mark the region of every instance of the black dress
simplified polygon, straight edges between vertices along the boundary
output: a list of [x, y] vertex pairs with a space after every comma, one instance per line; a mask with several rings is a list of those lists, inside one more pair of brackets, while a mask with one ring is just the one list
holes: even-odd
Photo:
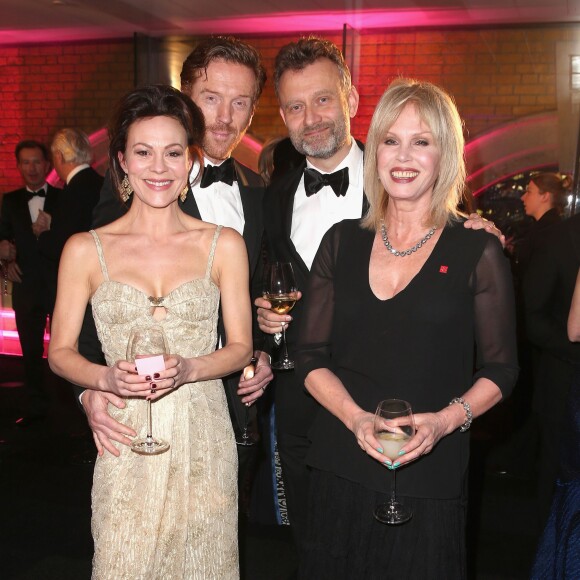
[[[316, 368], [330, 368], [340, 379], [359, 407], [373, 413], [379, 401], [390, 397], [408, 400], [415, 413], [438, 411], [448, 405], [449, 401], [464, 394], [479, 377], [486, 377], [495, 383], [506, 397], [518, 376], [513, 290], [509, 267], [496, 237], [466, 229], [459, 222], [445, 228], [425, 264], [404, 290], [389, 300], [378, 300], [369, 286], [369, 262], [375, 234], [361, 228], [358, 220], [347, 220], [331, 228], [323, 240], [312, 267], [296, 360], [302, 378]], [[342, 562], [330, 573], [323, 571], [334, 565], [328, 562], [303, 574], [304, 578], [385, 578], [386, 565], [395, 577], [395, 562], [400, 577], [449, 578], [464, 576], [462, 528], [463, 518], [453, 516], [464, 504], [464, 488], [469, 456], [469, 436], [458, 431], [441, 440], [430, 454], [397, 472], [397, 493], [415, 503], [415, 515], [409, 524], [395, 528], [375, 523], [359, 531], [369, 536], [358, 540], [359, 549], [352, 546], [352, 530], [358, 527], [355, 520], [373, 521], [372, 510], [359, 514], [362, 504], [352, 496], [358, 488], [360, 500], [389, 491], [390, 473], [360, 449], [351, 431], [327, 410], [321, 407], [310, 433], [312, 443], [307, 461], [315, 470], [311, 486], [311, 515], [312, 545], [318, 546], [314, 561], [335, 551]], [[386, 533], [389, 543], [406, 536], [413, 545], [400, 546], [390, 560], [384, 542], [375, 540]], [[446, 556], [437, 555], [427, 543], [446, 545], [444, 529], [455, 543]], [[338, 501], [349, 514], [338, 523], [335, 514], [329, 516], [321, 506], [335, 505]], [[368, 551], [358, 563], [354, 564], [361, 545], [376, 545], [376, 553], [371, 558]], [[457, 571], [444, 560], [456, 560]]]

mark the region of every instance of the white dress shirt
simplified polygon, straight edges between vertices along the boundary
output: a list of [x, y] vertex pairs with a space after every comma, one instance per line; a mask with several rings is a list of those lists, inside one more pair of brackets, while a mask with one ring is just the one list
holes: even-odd
[[[37, 196], [33, 196], [28, 202], [29, 211], [32, 223], [35, 223], [38, 218], [39, 211], [44, 209], [45, 197]], [[31, 193], [43, 189], [46, 195], [47, 189], [47, 184], [45, 183], [44, 185], [36, 190], [32, 190], [26, 186], [26, 190]]]
[[[230, 227], [234, 229], [242, 236], [245, 224], [242, 201], [237, 181], [235, 179], [231, 186], [222, 182], [216, 182], [205, 188], [201, 188], [199, 182], [192, 186], [192, 191], [203, 221]], [[200, 166], [195, 165], [192, 170], [191, 174], [193, 179], [197, 174]], [[208, 164], [216, 165], [204, 157], [204, 167]]]
[[362, 213], [363, 193], [363, 154], [353, 137], [350, 151], [343, 161], [331, 172], [321, 171], [307, 161], [307, 167], [311, 167], [322, 173], [333, 173], [348, 166], [349, 173], [349, 186], [345, 196], [336, 196], [331, 186], [324, 186], [316, 193], [307, 198], [304, 186], [304, 175], [300, 181], [294, 199], [291, 233], [291, 240], [309, 270], [324, 234], [329, 230], [331, 226], [345, 219], [360, 218]]

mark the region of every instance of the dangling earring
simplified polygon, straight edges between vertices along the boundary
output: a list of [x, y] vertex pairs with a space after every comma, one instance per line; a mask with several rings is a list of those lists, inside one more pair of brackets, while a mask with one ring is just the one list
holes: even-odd
[[188, 191], [189, 191], [189, 184], [185, 185], [182, 191], [179, 196], [180, 199], [182, 203], [184, 203], [186, 199]]
[[133, 192], [133, 190], [129, 182], [127, 174], [126, 173], [121, 183], [121, 190], [120, 195], [123, 202], [127, 202]]

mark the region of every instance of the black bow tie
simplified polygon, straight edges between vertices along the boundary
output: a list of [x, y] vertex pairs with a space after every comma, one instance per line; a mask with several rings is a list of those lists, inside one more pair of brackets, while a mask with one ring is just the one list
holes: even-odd
[[228, 159], [218, 166], [214, 166], [209, 164], [205, 167], [200, 185], [201, 188], [205, 188], [216, 182], [223, 182], [231, 186], [235, 178], [235, 170], [232, 157]]
[[31, 192], [27, 190], [27, 201], [30, 201], [33, 197], [37, 196], [42, 197], [46, 197], [46, 193], [44, 189], [40, 189], [40, 190], [33, 192]]
[[337, 197], [341, 196], [345, 196], [349, 185], [349, 179], [348, 168], [347, 167], [330, 174], [323, 174], [312, 168], [306, 168], [304, 172], [304, 185], [307, 197], [317, 193], [323, 187], [328, 185], [332, 188]]

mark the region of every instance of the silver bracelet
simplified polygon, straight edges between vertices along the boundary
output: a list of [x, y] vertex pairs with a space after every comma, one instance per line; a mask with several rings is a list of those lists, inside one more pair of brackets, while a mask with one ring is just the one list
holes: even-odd
[[472, 423], [473, 419], [473, 415], [471, 409], [470, 404], [463, 399], [464, 398], [458, 397], [460, 398], [455, 398], [450, 401], [449, 405], [457, 404], [461, 404], [464, 409], [466, 417], [465, 421], [459, 428], [460, 432], [464, 432], [468, 430]]

